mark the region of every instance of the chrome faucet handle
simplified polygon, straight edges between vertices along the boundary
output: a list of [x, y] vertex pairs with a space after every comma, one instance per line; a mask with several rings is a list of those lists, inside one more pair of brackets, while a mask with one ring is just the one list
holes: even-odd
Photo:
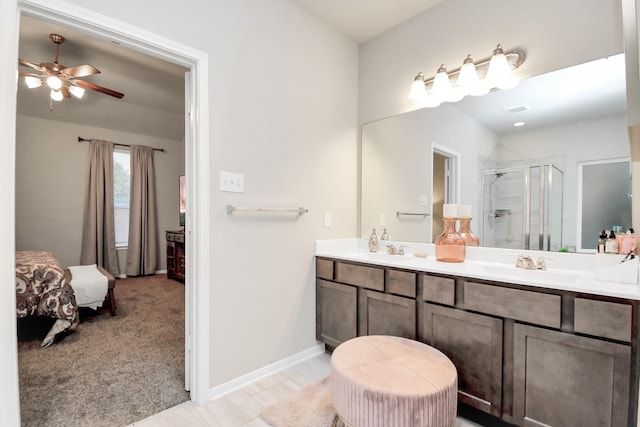
[[404, 248], [406, 248], [409, 246], [405, 245], [400, 245], [398, 251], [398, 255], [405, 255]]
[[394, 255], [398, 254], [398, 250], [394, 245], [390, 244], [388, 245], [387, 246], [387, 253], [393, 255]]
[[518, 254], [517, 257], [516, 263], [515, 267], [518, 268], [523, 268], [523, 262], [524, 264], [523, 257], [525, 257], [521, 254]]
[[546, 264], [545, 257], [542, 255], [540, 255], [537, 260], [536, 267], [539, 270], [546, 270]]

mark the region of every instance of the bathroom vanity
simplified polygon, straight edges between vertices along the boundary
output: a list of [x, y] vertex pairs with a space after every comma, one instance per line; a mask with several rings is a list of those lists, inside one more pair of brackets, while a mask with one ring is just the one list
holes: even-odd
[[[441, 263], [434, 259], [431, 245], [423, 245], [420, 249], [431, 253], [426, 258], [370, 253], [364, 248], [364, 241], [354, 240], [318, 241], [316, 247], [316, 337], [330, 351], [345, 340], [362, 335], [393, 335], [419, 340], [443, 351], [458, 369], [459, 401], [519, 426], [636, 426], [638, 403], [638, 314], [639, 286], [596, 281], [588, 265], [589, 255], [554, 254], [548, 271], [516, 270], [514, 251], [474, 247], [464, 263]], [[562, 263], [571, 268], [552, 268]]]

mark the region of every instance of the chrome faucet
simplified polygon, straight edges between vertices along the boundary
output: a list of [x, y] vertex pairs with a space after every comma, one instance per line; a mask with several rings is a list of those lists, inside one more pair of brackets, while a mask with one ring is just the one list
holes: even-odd
[[391, 255], [397, 255], [398, 253], [398, 248], [391, 244], [387, 244], [389, 245], [386, 245], [388, 249], [387, 248], [387, 253]]
[[546, 262], [544, 256], [540, 255], [534, 264], [533, 258], [528, 255], [519, 254], [517, 258], [516, 264], [516, 268], [519, 268], [531, 270], [546, 270]]
[[525, 269], [534, 270], [536, 269], [536, 266], [531, 256], [519, 254], [517, 259], [515, 268], [521, 268]]
[[546, 270], [546, 262], [544, 256], [540, 255], [537, 260], [536, 264], [536, 268], [539, 270]]

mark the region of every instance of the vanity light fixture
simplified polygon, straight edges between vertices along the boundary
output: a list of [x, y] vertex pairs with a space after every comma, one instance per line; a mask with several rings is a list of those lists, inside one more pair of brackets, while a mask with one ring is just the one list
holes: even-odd
[[518, 49], [505, 52], [499, 43], [491, 56], [474, 63], [472, 56], [468, 54], [461, 67], [452, 71], [448, 72], [443, 64], [439, 67], [435, 76], [427, 80], [420, 71], [415, 78], [409, 94], [410, 99], [418, 100], [428, 107], [437, 107], [442, 102], [457, 102], [467, 95], [480, 96], [488, 93], [491, 89], [496, 88], [505, 90], [515, 87], [518, 82], [517, 78], [513, 75], [513, 71], [521, 66], [525, 59], [524, 52]]

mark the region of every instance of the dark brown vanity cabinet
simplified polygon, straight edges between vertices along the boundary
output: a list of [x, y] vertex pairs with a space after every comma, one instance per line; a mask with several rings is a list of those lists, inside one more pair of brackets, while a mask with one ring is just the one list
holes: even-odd
[[361, 289], [359, 296], [359, 304], [358, 335], [386, 335], [397, 336], [416, 340], [416, 300], [412, 299], [369, 290]]
[[357, 336], [357, 288], [347, 285], [327, 281], [321, 279], [317, 279], [316, 286], [316, 304], [317, 308], [316, 319], [316, 339], [325, 343], [334, 348], [341, 343]]
[[628, 422], [631, 352], [630, 346], [546, 329], [517, 323], [514, 328], [514, 386], [513, 421], [519, 426], [554, 426], [609, 427], [626, 426]]
[[500, 417], [502, 413], [502, 385], [503, 325], [502, 320], [487, 316], [447, 307], [424, 303], [424, 342], [438, 349], [448, 356], [458, 370], [458, 396], [460, 401], [488, 413]]
[[640, 354], [638, 350], [638, 301], [529, 286], [413, 271], [325, 258], [317, 258], [317, 339], [333, 348], [356, 335], [385, 334], [417, 339], [437, 348], [449, 357], [458, 370], [458, 400], [514, 425], [530, 427], [636, 426], [637, 421]]

